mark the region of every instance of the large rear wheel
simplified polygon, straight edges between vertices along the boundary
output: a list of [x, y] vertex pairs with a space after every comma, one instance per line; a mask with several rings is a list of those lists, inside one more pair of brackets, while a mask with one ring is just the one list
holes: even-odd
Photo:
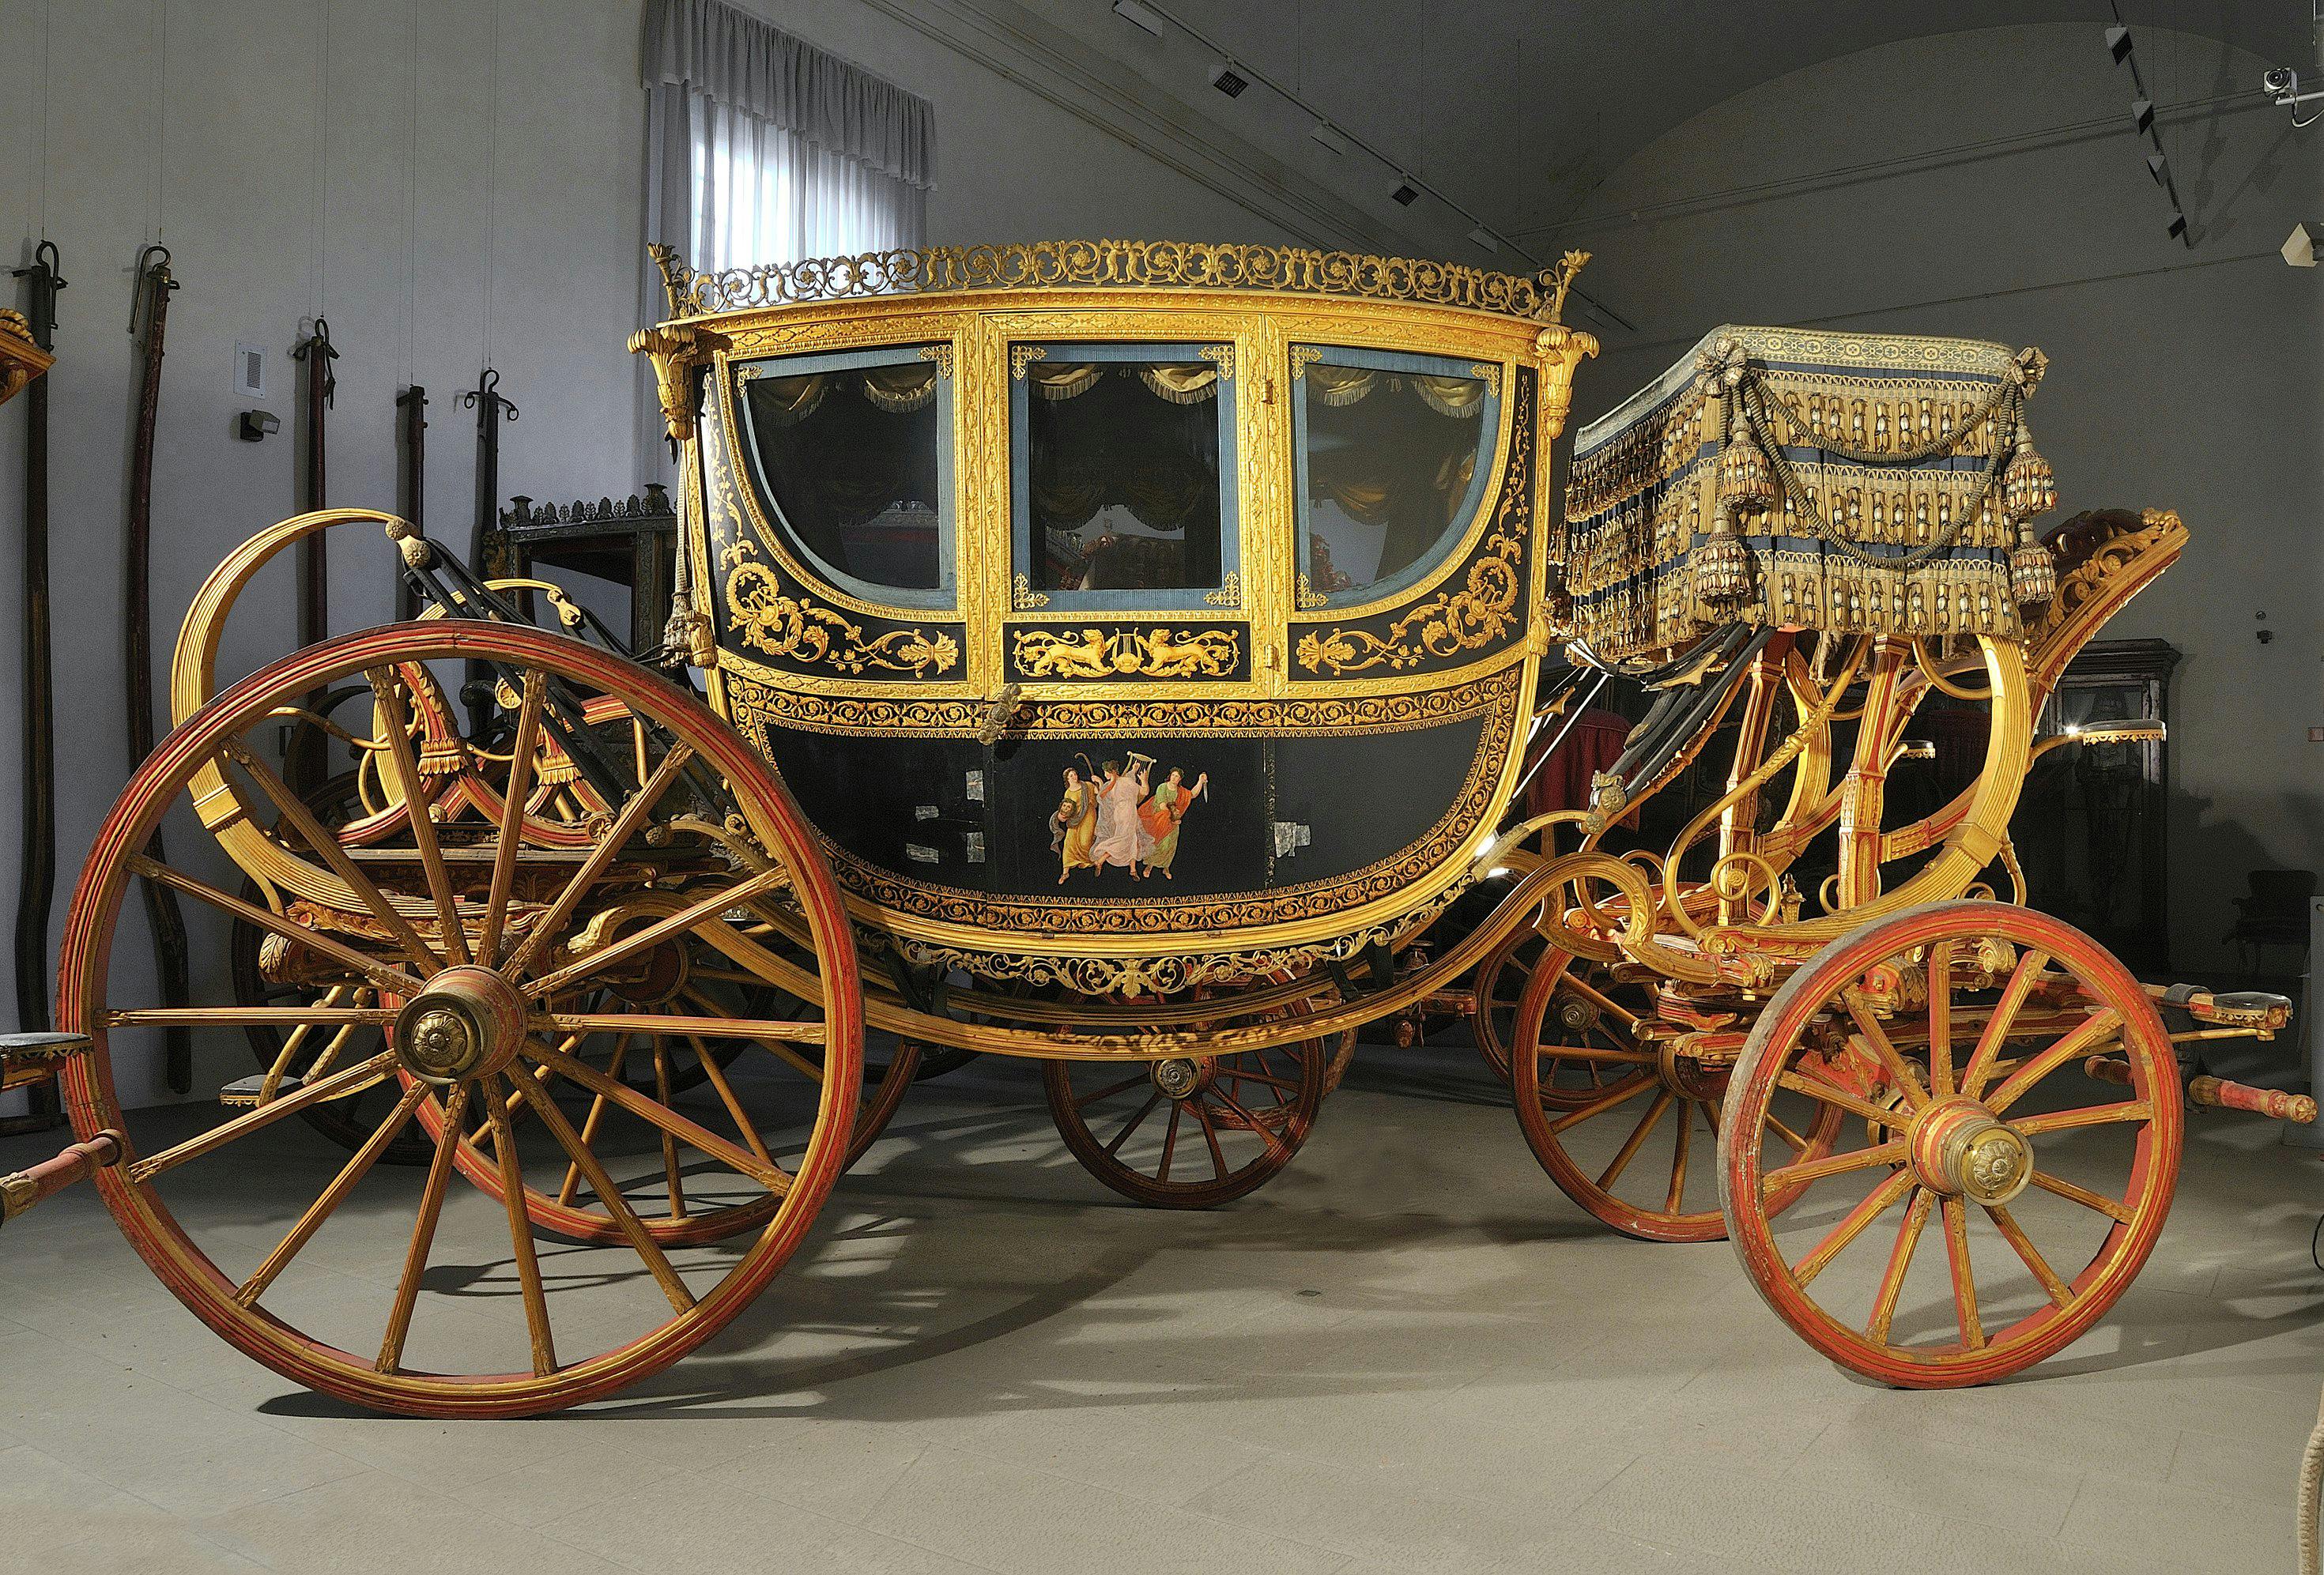
[[[59, 1022], [95, 1045], [67, 1074], [68, 1106], [78, 1133], [121, 1132], [125, 1157], [97, 1181], [124, 1234], [172, 1292], [223, 1338], [286, 1377], [361, 1405], [417, 1415], [525, 1414], [595, 1398], [663, 1368], [733, 1320], [794, 1252], [842, 1169], [862, 1085], [862, 1011], [853, 948], [836, 890], [811, 831], [772, 772], [708, 709], [638, 667], [581, 643], [510, 624], [440, 622], [378, 629], [300, 651], [217, 696], [165, 741], [117, 801], [84, 868], [62, 945]], [[370, 685], [390, 745], [383, 765], [408, 804], [424, 798], [405, 721], [429, 666], [486, 663], [518, 712], [517, 738], [554, 730], [576, 743], [609, 700], [638, 719], [641, 751], [592, 763], [611, 812], [586, 848], [535, 846], [521, 815], [454, 832], [419, 815], [351, 850], [287, 788], [269, 755], [279, 717], [315, 688], [355, 679]], [[142, 1031], [177, 1025], [210, 1036], [354, 1026], [372, 1036], [364, 1051], [284, 1094], [186, 1126], [183, 1110], [124, 1111], [115, 1094], [113, 1057]], [[147, 879], [281, 942], [278, 972], [318, 990], [358, 984], [337, 1006], [227, 999], [188, 1008], [159, 1001], [116, 935], [132, 879]], [[761, 1017], [745, 996], [689, 998], [664, 968], [669, 958], [780, 910], [811, 938], [815, 989], [792, 1015]], [[152, 855], [156, 831], [181, 815], [216, 827], [223, 808], [263, 831], [292, 891], [278, 909], [241, 901], [202, 869], [189, 824], [171, 829], [176, 863]], [[307, 1250], [358, 1189], [372, 1220], [391, 1210], [408, 1220], [400, 1266], [352, 1274]], [[395, 1096], [352, 1155], [318, 1159], [291, 1115], [383, 1083]], [[537, 1244], [530, 1197], [558, 1198], [570, 1172], [581, 1242], [549, 1253]], [[664, 1064], [617, 1073], [576, 1050], [622, 1038], [664, 1047]], [[416, 1127], [429, 1142], [425, 1171], [375, 1165]], [[698, 1037], [708, 1045], [689, 1093], [667, 1062]], [[198, 1045], [198, 1064], [239, 1070], [247, 1051], [226, 1042]], [[491, 1177], [494, 1197], [450, 1187], [455, 1170]], [[723, 1214], [715, 1232], [683, 1224]]]

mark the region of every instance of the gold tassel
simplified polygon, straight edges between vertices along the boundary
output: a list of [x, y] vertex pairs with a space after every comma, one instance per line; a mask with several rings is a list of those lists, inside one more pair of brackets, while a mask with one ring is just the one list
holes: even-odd
[[1739, 601], [1749, 594], [1753, 584], [1750, 552], [1729, 525], [1722, 521], [1707, 536], [1692, 544], [1688, 566], [1695, 596], [1708, 603], [1723, 603]]
[[2029, 436], [2021, 429], [2002, 478], [2003, 507], [2015, 519], [2023, 520], [2051, 510], [2056, 502], [2056, 482], [2050, 463], [2036, 452]]
[[1749, 431], [1738, 410], [1720, 452], [1717, 496], [1723, 518], [1738, 526], [1745, 515], [1766, 512], [1776, 499], [1775, 481], [1766, 459]]
[[2009, 556], [2010, 578], [2014, 597], [2020, 605], [2046, 605], [2054, 595], [2057, 585], [2055, 564], [2050, 549], [2036, 539], [2031, 524], [2021, 523], [2019, 542]]

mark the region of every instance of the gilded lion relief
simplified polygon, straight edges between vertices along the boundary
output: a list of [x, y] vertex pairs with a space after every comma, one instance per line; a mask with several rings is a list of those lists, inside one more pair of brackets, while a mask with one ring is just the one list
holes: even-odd
[[1011, 677], [1031, 680], [1178, 679], [1235, 678], [1245, 673], [1244, 649], [1240, 630], [1231, 627], [1182, 629], [1154, 625], [1090, 625], [1074, 628], [1019, 628], [1012, 631], [1010, 648]]

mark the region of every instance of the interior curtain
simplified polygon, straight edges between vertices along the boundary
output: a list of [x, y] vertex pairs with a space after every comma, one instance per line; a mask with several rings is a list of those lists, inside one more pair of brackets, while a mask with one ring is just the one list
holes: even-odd
[[[674, 246], [691, 268], [706, 271], [923, 245], [927, 238], [927, 197], [935, 181], [933, 113], [928, 102], [722, 0], [647, 0], [642, 60], [647, 111], [645, 239]], [[650, 371], [641, 364], [641, 480], [662, 480], [668, 463]], [[668, 314], [658, 272], [641, 255], [641, 321], [648, 327]]]

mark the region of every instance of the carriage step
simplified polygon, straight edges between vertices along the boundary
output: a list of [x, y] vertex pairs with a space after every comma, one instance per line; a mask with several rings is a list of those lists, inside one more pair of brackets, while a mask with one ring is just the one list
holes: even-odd
[[0, 1090], [40, 1081], [60, 1068], [65, 1061], [90, 1051], [92, 1042], [88, 1036], [75, 1033], [25, 1032], [0, 1034]]
[[[254, 1107], [260, 1103], [266, 1081], [265, 1073], [248, 1076], [226, 1084], [219, 1091], [218, 1099], [222, 1105]], [[280, 1098], [296, 1092], [304, 1082], [300, 1076], [285, 1074], [276, 1085], [273, 1097]]]

